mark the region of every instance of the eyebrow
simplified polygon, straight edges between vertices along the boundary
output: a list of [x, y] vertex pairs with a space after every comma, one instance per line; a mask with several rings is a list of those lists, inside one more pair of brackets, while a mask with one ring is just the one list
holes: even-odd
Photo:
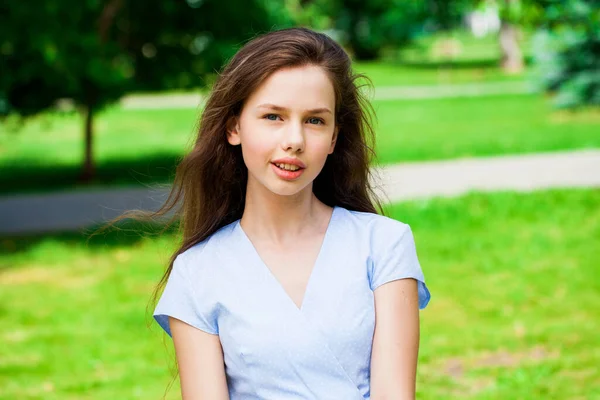
[[[272, 104], [267, 103], [257, 106], [257, 108], [267, 108], [272, 109], [278, 111], [287, 111], [289, 110], [284, 107], [279, 106]], [[305, 110], [309, 113], [315, 114], [322, 113], [328, 113], [332, 114], [332, 112], [327, 108], [315, 108], [317, 109]]]

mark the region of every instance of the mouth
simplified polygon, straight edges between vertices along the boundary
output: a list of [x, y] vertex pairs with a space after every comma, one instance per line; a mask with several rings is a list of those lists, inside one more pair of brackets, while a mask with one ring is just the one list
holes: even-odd
[[289, 171], [294, 172], [303, 169], [303, 168], [299, 166], [294, 164], [280, 163], [273, 162], [272, 164], [278, 168], [284, 171]]
[[278, 163], [271, 163], [274, 173], [281, 179], [289, 181], [294, 180], [298, 178], [302, 175], [305, 168], [303, 168], [297, 165], [292, 164]]

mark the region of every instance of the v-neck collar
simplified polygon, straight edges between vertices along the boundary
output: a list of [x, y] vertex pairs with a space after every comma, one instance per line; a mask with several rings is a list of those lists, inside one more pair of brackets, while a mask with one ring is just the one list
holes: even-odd
[[308, 296], [314, 283], [315, 276], [318, 271], [323, 255], [327, 248], [333, 225], [334, 225], [339, 206], [334, 206], [318, 253], [311, 270], [303, 295], [300, 307], [296, 304], [268, 266], [265, 263], [255, 247], [241, 226], [241, 219], [237, 219], [235, 227], [251, 254], [254, 262], [273, 284], [273, 285], [287, 300], [296, 310], [302, 312], [305, 308]]

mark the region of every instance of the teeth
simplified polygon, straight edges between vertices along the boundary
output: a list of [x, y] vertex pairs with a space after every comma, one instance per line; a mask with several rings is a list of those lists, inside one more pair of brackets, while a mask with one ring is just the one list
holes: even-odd
[[285, 164], [281, 163], [282, 164], [276, 164], [279, 168], [287, 170], [294, 171], [298, 170], [299, 168], [298, 166], [289, 164]]

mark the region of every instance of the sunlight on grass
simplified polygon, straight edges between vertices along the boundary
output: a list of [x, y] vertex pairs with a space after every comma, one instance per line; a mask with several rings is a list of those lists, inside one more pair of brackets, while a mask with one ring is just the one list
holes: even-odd
[[587, 148], [596, 148], [600, 146], [600, 138], [597, 127], [600, 120], [600, 114], [590, 111], [570, 114], [568, 123], [556, 123], [553, 111], [544, 100], [536, 96], [519, 96], [513, 95], [452, 99], [435, 99], [419, 101], [380, 101], [374, 103], [378, 118], [378, 144], [377, 151], [380, 163], [387, 164], [403, 161], [429, 160], [510, 154], [516, 154]]
[[508, 82], [523, 81], [529, 77], [527, 72], [517, 75], [509, 75], [503, 72], [499, 67], [492, 65], [462, 67], [459, 65], [452, 67], [452, 65], [440, 67], [433, 66], [420, 69], [406, 65], [378, 61], [376, 62], [355, 62], [354, 65], [355, 72], [364, 74], [370, 78], [375, 87], [402, 86], [419, 86], [435, 88], [435, 85], [464, 84], [469, 83], [502, 82]]
[[600, 284], [595, 278], [597, 261], [600, 256], [600, 190], [588, 191], [554, 191], [523, 195], [503, 193], [491, 195], [471, 195], [462, 200], [436, 200], [401, 204], [393, 208], [393, 215], [415, 227], [418, 251], [430, 286], [434, 287], [430, 314], [424, 313], [422, 358], [428, 360], [422, 364], [420, 377], [423, 398], [446, 398], [448, 391], [458, 398], [576, 398], [587, 393], [597, 384], [599, 375], [587, 373], [594, 367], [599, 342], [596, 333], [600, 316]]

